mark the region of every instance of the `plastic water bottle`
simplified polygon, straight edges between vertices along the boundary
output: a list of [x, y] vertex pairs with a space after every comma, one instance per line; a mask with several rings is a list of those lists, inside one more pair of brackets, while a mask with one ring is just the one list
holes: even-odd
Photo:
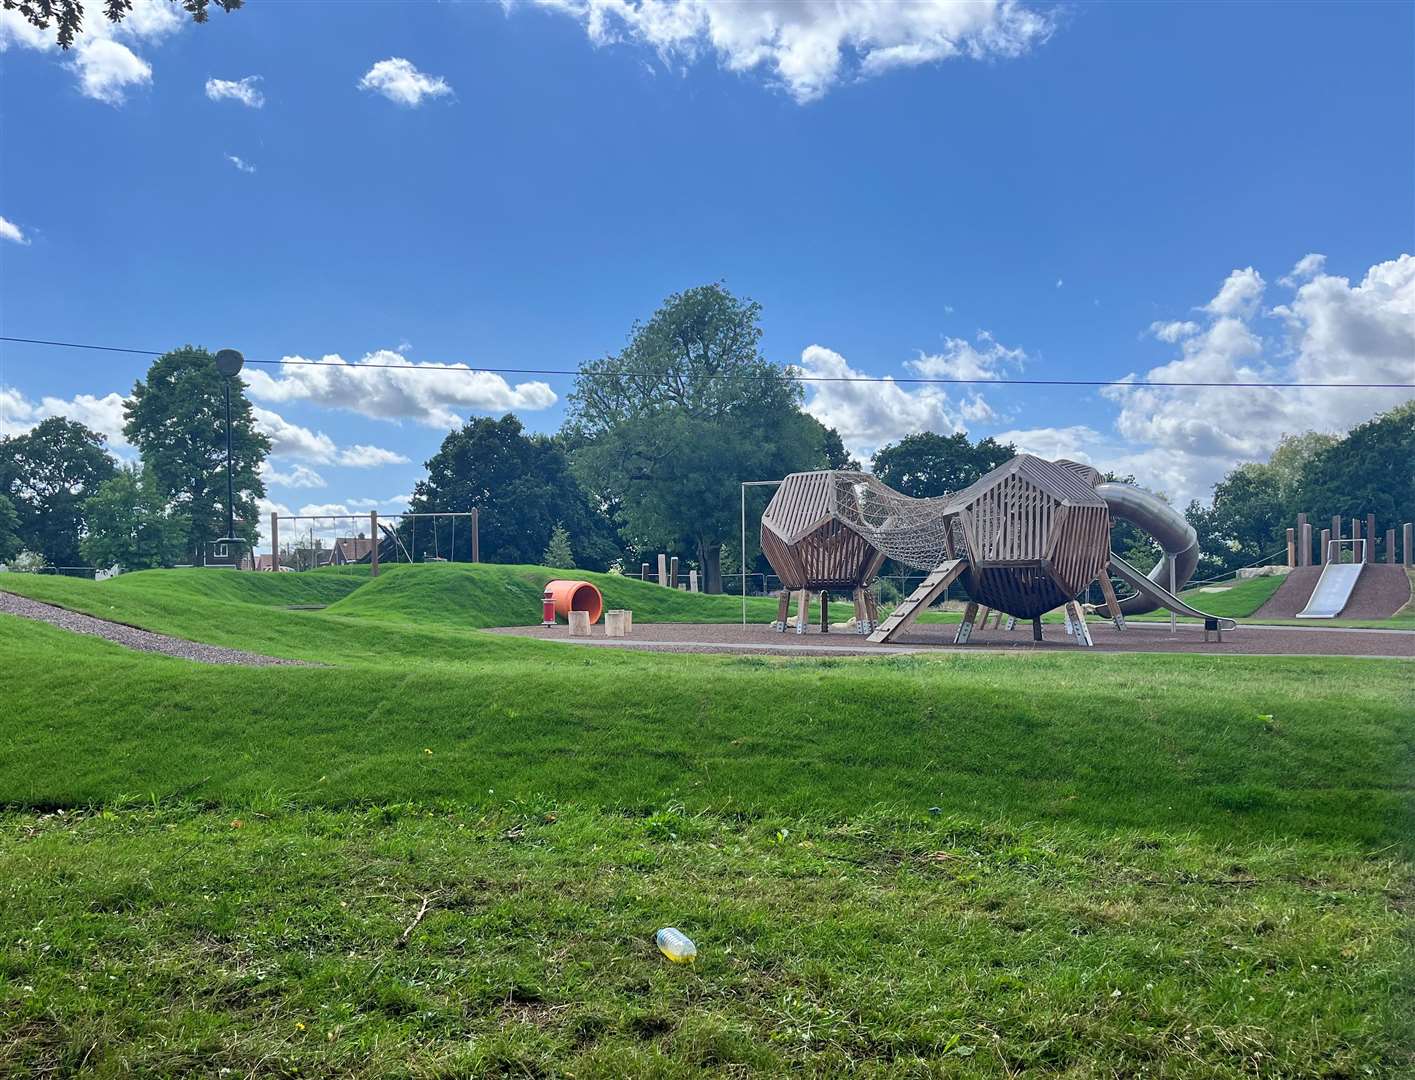
[[666, 958], [675, 963], [692, 963], [696, 957], [697, 951], [695, 944], [678, 929], [670, 927], [661, 929], [657, 932], [656, 939], [657, 946]]

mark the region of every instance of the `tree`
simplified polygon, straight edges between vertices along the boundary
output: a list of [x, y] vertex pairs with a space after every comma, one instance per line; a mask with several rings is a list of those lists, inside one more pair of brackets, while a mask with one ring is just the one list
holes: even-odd
[[105, 437], [79, 423], [60, 417], [51, 417], [23, 435], [0, 439], [0, 493], [10, 501], [17, 515], [20, 546], [41, 553], [52, 565], [73, 566], [82, 564], [79, 543], [84, 530], [83, 503], [115, 472], [115, 462], [105, 451]]
[[760, 354], [759, 304], [735, 297], [718, 283], [671, 295], [646, 323], [635, 323], [623, 351], [585, 365], [570, 396], [566, 430], [573, 443], [572, 465], [577, 477], [607, 505], [613, 504], [626, 533], [639, 550], [688, 543], [695, 549], [705, 591], [720, 592], [722, 543], [737, 534], [741, 480], [769, 479], [826, 465], [824, 427], [800, 410], [801, 384]]
[[963, 431], [947, 436], [927, 431], [906, 436], [897, 443], [882, 447], [872, 456], [872, 469], [879, 479], [901, 493], [917, 498], [938, 496], [962, 490], [988, 472], [1017, 455], [1015, 445], [999, 443], [990, 436], [973, 445]]
[[13, 503], [7, 496], [0, 494], [0, 561], [5, 561], [14, 557], [21, 548], [21, 538], [19, 532], [19, 517]]
[[[502, 419], [476, 418], [448, 435], [427, 465], [428, 477], [416, 484], [410, 510], [423, 513], [480, 510], [480, 556], [487, 561], [532, 564], [541, 562], [555, 527], [562, 524], [585, 569], [603, 569], [620, 554], [613, 527], [572, 476], [565, 448], [559, 439], [541, 435], [527, 436], [519, 419], [508, 413]], [[462, 526], [454, 539], [451, 518], [418, 523], [415, 536], [411, 519], [401, 527], [401, 540], [417, 558], [432, 551], [458, 559], [470, 559], [470, 533]]]
[[568, 530], [561, 524], [557, 523], [552, 532], [549, 543], [542, 558], [542, 565], [553, 568], [564, 569], [575, 569], [575, 563]]
[[[57, 44], [67, 51], [81, 30], [85, 13], [85, 0], [0, 0], [0, 7], [7, 11], [16, 11], [37, 28], [47, 30], [52, 25], [57, 28]], [[229, 13], [243, 6], [244, 0], [171, 0], [191, 15], [193, 22], [202, 23], [208, 21], [211, 3]], [[104, 0], [103, 13], [108, 20], [115, 23], [122, 21], [131, 11], [131, 0]]]
[[183, 521], [174, 515], [159, 493], [151, 465], [140, 468], [130, 466], [121, 469], [113, 478], [105, 482], [85, 504], [88, 532], [79, 546], [90, 565], [108, 567], [116, 564], [127, 570], [169, 566], [179, 561], [185, 548], [186, 535]]
[[[190, 346], [166, 353], [152, 364], [145, 380], [135, 384], [132, 398], [125, 404], [125, 435], [140, 451], [145, 466], [151, 466], [157, 493], [182, 523], [190, 550], [199, 558], [207, 543], [224, 535], [226, 528], [226, 452], [223, 392], [225, 380], [216, 369], [212, 353]], [[257, 499], [265, 495], [265, 487], [257, 472], [270, 448], [270, 440], [256, 429], [252, 408], [239, 381], [230, 381], [236, 533], [253, 546], [257, 537]]]
[[1394, 524], [1415, 519], [1415, 401], [1409, 401], [1352, 429], [1345, 438], [1315, 453], [1306, 466], [1295, 500], [1299, 508], [1321, 520], [1332, 515], [1355, 516], [1374, 513], [1379, 521]]

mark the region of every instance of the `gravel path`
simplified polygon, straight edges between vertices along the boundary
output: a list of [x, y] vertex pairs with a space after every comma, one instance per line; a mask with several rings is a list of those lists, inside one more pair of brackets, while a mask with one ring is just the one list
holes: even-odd
[[[1015, 631], [977, 629], [967, 646], [952, 645], [953, 625], [916, 623], [892, 645], [873, 645], [850, 633], [775, 634], [766, 625], [662, 623], [636, 623], [630, 639], [605, 639], [602, 625], [593, 627], [591, 638], [570, 638], [566, 627], [544, 628], [533, 626], [496, 628], [492, 632], [579, 644], [671, 652], [706, 652], [793, 655], [885, 655], [904, 652], [1077, 650], [1060, 625], [1047, 624], [1043, 643], [1033, 643], [1029, 625], [1020, 624]], [[1118, 633], [1106, 622], [1095, 620], [1090, 625], [1097, 652], [1172, 652], [1217, 655], [1270, 655], [1415, 657], [1415, 631], [1373, 631], [1359, 635], [1330, 628], [1242, 626], [1238, 631], [1225, 632], [1223, 642], [1204, 642], [1202, 626], [1181, 623], [1175, 636], [1168, 634], [1168, 624], [1145, 624], [1132, 621], [1127, 632]]]
[[96, 636], [139, 651], [152, 652], [203, 663], [260, 666], [313, 666], [304, 661], [278, 658], [200, 643], [150, 632], [39, 602], [0, 590], [0, 613], [43, 621], [69, 631]]

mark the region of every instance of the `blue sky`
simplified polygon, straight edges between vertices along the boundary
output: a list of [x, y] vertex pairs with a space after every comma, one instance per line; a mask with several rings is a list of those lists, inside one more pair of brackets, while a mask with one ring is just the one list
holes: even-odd
[[[824, 374], [1415, 382], [1415, 6], [1395, 3], [1330, 5], [726, 4], [562, 0], [546, 5], [259, 2], [193, 27], [163, 0], [140, 0], [128, 28], [92, 26], [67, 55], [5, 13], [0, 36], [0, 320], [6, 335], [143, 347], [236, 346], [253, 358], [303, 357], [563, 370], [622, 346], [629, 327], [672, 291], [715, 280], [762, 303], [768, 356]], [[1410, 391], [1059, 390], [1031, 387], [816, 384], [807, 406], [862, 453], [917, 429], [1010, 435], [1024, 448], [1122, 469], [1177, 498], [1202, 497], [1232, 464], [1265, 456], [1284, 431], [1344, 428], [1412, 395]], [[276, 443], [269, 498], [281, 507], [396, 505], [457, 419], [514, 409], [534, 431], [557, 428], [569, 379], [259, 368], [249, 388]], [[120, 399], [146, 367], [143, 359], [0, 343], [0, 431], [17, 432], [58, 411], [117, 435]]]

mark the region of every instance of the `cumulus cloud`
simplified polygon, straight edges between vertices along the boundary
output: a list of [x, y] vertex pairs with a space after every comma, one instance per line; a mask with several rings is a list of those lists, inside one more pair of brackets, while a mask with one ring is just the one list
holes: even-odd
[[27, 245], [31, 242], [19, 225], [12, 222], [0, 215], [0, 239], [23, 245]]
[[252, 412], [257, 428], [271, 440], [271, 457], [294, 458], [316, 463], [338, 465], [355, 468], [372, 468], [394, 464], [406, 464], [410, 460], [400, 453], [372, 445], [356, 444], [342, 449], [327, 435], [287, 420], [272, 410], [252, 405]]
[[260, 75], [251, 75], [234, 81], [214, 78], [208, 78], [205, 84], [205, 95], [212, 101], [232, 100], [250, 108], [261, 109], [266, 101], [258, 84], [262, 80]]
[[915, 360], [909, 361], [907, 366], [921, 377], [961, 380], [991, 380], [999, 378], [1009, 370], [1020, 370], [1027, 360], [1023, 349], [1003, 347], [986, 329], [977, 333], [974, 343], [960, 338], [946, 338], [943, 349], [937, 354], [922, 354]]
[[1150, 333], [1159, 340], [1171, 344], [1196, 333], [1201, 329], [1195, 321], [1157, 321], [1150, 323]]
[[239, 156], [227, 153], [224, 156], [229, 163], [239, 171], [246, 174], [253, 174], [257, 171], [255, 166], [247, 162]]
[[1011, 430], [998, 433], [993, 436], [999, 443], [1010, 443], [1016, 446], [1018, 452], [1052, 459], [1063, 458], [1092, 465], [1094, 455], [1103, 450], [1107, 442], [1106, 438], [1094, 429], [1083, 424], [1063, 427], [1047, 427]]
[[266, 485], [293, 488], [322, 488], [326, 486], [326, 481], [316, 470], [300, 464], [295, 464], [287, 470], [282, 470], [273, 465], [268, 460], [261, 463], [259, 474]]
[[[259, 370], [243, 373], [251, 396], [269, 402], [306, 401], [386, 420], [411, 420], [434, 427], [460, 426], [462, 420], [457, 408], [479, 413], [546, 409], [557, 402], [557, 396], [547, 383], [536, 381], [511, 385], [499, 375], [470, 369], [464, 364], [412, 363], [393, 350], [378, 350], [351, 364], [335, 353], [324, 356], [319, 364], [288, 364], [277, 378]], [[304, 361], [303, 357], [284, 358]]]
[[104, 395], [80, 394], [68, 399], [45, 395], [37, 402], [31, 401], [12, 386], [0, 386], [0, 436], [11, 436], [26, 433], [44, 419], [61, 416], [83, 424], [108, 438], [108, 448], [121, 456], [132, 449], [123, 433], [125, 398], [115, 392]]
[[882, 3], [877, 0], [757, 0], [751, 3], [716, 0], [535, 0], [536, 6], [575, 18], [595, 46], [631, 42], [651, 47], [666, 66], [688, 65], [710, 54], [729, 72], [759, 72], [801, 104], [816, 100], [842, 81], [874, 77], [892, 70], [961, 58], [980, 59], [1019, 57], [1047, 39], [1054, 30], [1054, 17], [1012, 0], [918, 0], [908, 3]]
[[1251, 266], [1244, 269], [1232, 271], [1215, 296], [1204, 308], [1208, 313], [1222, 317], [1247, 317], [1255, 311], [1265, 289], [1265, 282], [1259, 273]]
[[428, 75], [420, 71], [409, 61], [403, 58], [394, 57], [376, 62], [361, 79], [358, 85], [360, 89], [375, 92], [398, 104], [408, 107], [417, 107], [427, 98], [450, 96], [453, 88], [441, 77]]
[[1311, 253], [1306, 255], [1296, 263], [1291, 271], [1280, 280], [1280, 284], [1292, 288], [1322, 272], [1327, 257], [1321, 254]]
[[[89, 14], [63, 62], [76, 74], [79, 90], [84, 96], [114, 106], [122, 105], [131, 89], [152, 83], [152, 65], [134, 50], [154, 46], [181, 28], [184, 18], [177, 6], [165, 0], [133, 0], [131, 8], [121, 23], [110, 23], [96, 7]], [[54, 29], [38, 30], [13, 11], [0, 12], [0, 52], [15, 47], [58, 53]]]
[[1283, 435], [1314, 429], [1339, 433], [1414, 396], [1415, 391], [1399, 388], [1323, 389], [1226, 389], [1222, 387], [1160, 387], [1133, 385], [1142, 381], [1233, 382], [1407, 383], [1415, 382], [1415, 258], [1407, 254], [1371, 267], [1358, 283], [1325, 272], [1321, 255], [1304, 258], [1306, 280], [1288, 303], [1271, 309], [1265, 322], [1278, 324], [1267, 336], [1255, 308], [1264, 290], [1263, 278], [1252, 268], [1232, 272], [1206, 310], [1213, 315], [1205, 326], [1177, 341], [1179, 352], [1173, 360], [1131, 378], [1132, 384], [1104, 389], [1101, 394], [1119, 406], [1114, 430], [1136, 450], [1122, 463], [1143, 482], [1172, 492], [1179, 501], [1210, 497], [1212, 485], [1238, 463], [1265, 459]]

